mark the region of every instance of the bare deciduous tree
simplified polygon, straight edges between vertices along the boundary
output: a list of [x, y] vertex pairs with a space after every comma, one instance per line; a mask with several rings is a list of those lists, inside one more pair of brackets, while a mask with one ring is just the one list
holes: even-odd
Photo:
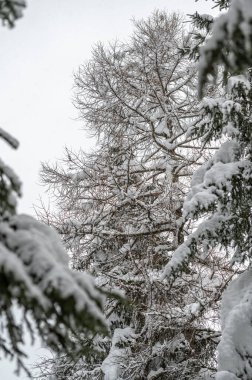
[[93, 49], [93, 58], [76, 73], [76, 104], [87, 129], [98, 138], [99, 144], [95, 152], [88, 154], [67, 151], [62, 165], [43, 165], [42, 179], [55, 198], [54, 213], [43, 210], [40, 216], [45, 222], [54, 225], [62, 237], [72, 256], [72, 262], [75, 270], [89, 270], [97, 279], [97, 283], [108, 289], [117, 289], [127, 297], [128, 305], [114, 300], [106, 302], [106, 313], [111, 329], [111, 340], [96, 336], [90, 344], [97, 348], [97, 354], [87, 358], [79, 358], [73, 363], [65, 357], [56, 360], [52, 368], [55, 379], [77, 379], [79, 375], [84, 379], [190, 379], [203, 379], [206, 373], [214, 374], [215, 368], [215, 350], [219, 335], [215, 318], [219, 299], [219, 291], [233, 275], [226, 266], [224, 254], [217, 257], [214, 251], [205, 252], [185, 274], [174, 282], [173, 287], [160, 280], [161, 272], [174, 251], [192, 229], [192, 225], [184, 225], [181, 218], [183, 201], [192, 172], [203, 159], [197, 139], [190, 134], [200, 117], [198, 104], [196, 100], [197, 86], [195, 76], [196, 68], [184, 52], [191, 42], [190, 37], [185, 31], [180, 17], [174, 14], [170, 16], [163, 12], [157, 12], [145, 21], [135, 22], [135, 30], [129, 43], [115, 43], [107, 48], [100, 44]]

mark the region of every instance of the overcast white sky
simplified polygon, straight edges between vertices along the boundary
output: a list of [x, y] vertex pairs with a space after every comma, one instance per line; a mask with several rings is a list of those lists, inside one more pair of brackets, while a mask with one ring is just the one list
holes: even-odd
[[[197, 10], [201, 13], [210, 13], [211, 1], [176, 0], [29, 0], [23, 19], [19, 20], [15, 28], [10, 30], [0, 27], [0, 126], [18, 138], [21, 144], [19, 150], [13, 152], [1, 142], [1, 158], [13, 167], [20, 176], [24, 184], [23, 189], [24, 196], [20, 203], [19, 210], [26, 213], [33, 213], [33, 204], [38, 202], [39, 195], [44, 190], [38, 185], [39, 181], [38, 173], [41, 161], [54, 161], [62, 156], [64, 145], [76, 149], [87, 149], [92, 143], [81, 129], [82, 125], [80, 121], [76, 121], [77, 113], [72, 104], [73, 73], [79, 65], [90, 58], [92, 46], [98, 41], [107, 42], [117, 38], [125, 40], [132, 30], [131, 17], [142, 18], [149, 16], [154, 9], [165, 9], [169, 11], [179, 11], [185, 14], [191, 14]], [[0, 377], [7, 380], [15, 380], [16, 376], [12, 374], [13, 366], [2, 360], [0, 370]], [[23, 373], [20, 378], [27, 379]]]

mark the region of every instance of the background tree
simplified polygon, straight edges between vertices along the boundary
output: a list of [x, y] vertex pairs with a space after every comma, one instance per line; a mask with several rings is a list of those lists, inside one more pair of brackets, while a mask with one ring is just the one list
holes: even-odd
[[[66, 356], [56, 360], [53, 365], [54, 379], [74, 379], [80, 376], [84, 379], [175, 379], [203, 379], [209, 372], [214, 373], [214, 355], [218, 334], [214, 325], [206, 322], [205, 318], [215, 320], [215, 305], [219, 298], [219, 289], [223, 287], [232, 272], [227, 272], [225, 259], [208, 250], [172, 287], [160, 281], [160, 273], [172, 254], [191, 229], [181, 221], [182, 205], [190, 176], [203, 157], [199, 151], [197, 138], [187, 135], [188, 129], [196, 125], [200, 117], [196, 94], [195, 66], [183, 52], [192, 44], [177, 14], [169, 16], [164, 12], [157, 12], [145, 21], [135, 22], [135, 30], [129, 43], [116, 43], [106, 48], [99, 44], [93, 51], [93, 57], [87, 64], [82, 66], [76, 76], [77, 106], [88, 130], [99, 138], [99, 145], [95, 152], [88, 154], [67, 151], [63, 165], [43, 165], [42, 178], [55, 198], [56, 212], [42, 211], [41, 216], [45, 222], [53, 225], [61, 235], [72, 256], [73, 266], [78, 270], [89, 270], [106, 289], [116, 288], [125, 294], [130, 304], [124, 305], [114, 300], [107, 302], [105, 309], [112, 335], [111, 339], [103, 339], [98, 336], [91, 342], [98, 353], [90, 358], [82, 358], [71, 362]], [[44, 366], [44, 377], [49, 376]]]

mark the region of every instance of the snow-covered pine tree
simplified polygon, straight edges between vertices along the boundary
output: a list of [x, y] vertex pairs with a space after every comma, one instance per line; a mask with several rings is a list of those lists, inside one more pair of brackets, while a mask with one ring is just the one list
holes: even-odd
[[[83, 346], [83, 336], [106, 331], [106, 324], [101, 309], [104, 301], [104, 297], [88, 274], [72, 272], [68, 265], [68, 257], [55, 231], [29, 216], [16, 214], [16, 198], [21, 195], [21, 182], [12, 169], [0, 159], [0, 287], [1, 291], [0, 308], [1, 333], [0, 340], [0, 353], [17, 362], [17, 372], [22, 368], [29, 373], [22, 360], [27, 356], [23, 350], [25, 329], [30, 333], [33, 341], [36, 331], [47, 346], [57, 352], [85, 352], [88, 348]], [[18, 141], [0, 128], [0, 137], [15, 149], [18, 145]]]
[[224, 293], [222, 303], [222, 337], [218, 351], [218, 380], [247, 380], [252, 379], [252, 330], [251, 326], [252, 316], [252, 286], [250, 265], [251, 261], [252, 225], [252, 164], [251, 160], [252, 148], [252, 97], [251, 78], [252, 5], [251, 1], [239, 0], [230, 2], [225, 0], [216, 2], [223, 8], [227, 8], [227, 12], [219, 17], [213, 24], [212, 36], [201, 50], [200, 63], [200, 94], [205, 87], [210, 76], [217, 74], [218, 64], [224, 74], [224, 95], [220, 98], [205, 98], [202, 102], [202, 119], [191, 132], [202, 139], [203, 146], [216, 140], [221, 142], [221, 146], [214, 156], [197, 170], [193, 177], [191, 190], [184, 205], [183, 212], [184, 221], [197, 218], [199, 223], [197, 228], [176, 251], [166, 269], [166, 277], [175, 277], [180, 269], [193, 260], [193, 256], [198, 255], [203, 245], [208, 249], [218, 246], [226, 247], [227, 256], [231, 256], [231, 264], [242, 270], [249, 268], [230, 284]]
[[[24, 349], [24, 337], [29, 332], [32, 339], [38, 334], [46, 346], [57, 352], [81, 353], [89, 351], [88, 347], [83, 346], [83, 336], [87, 337], [97, 332], [107, 333], [107, 325], [101, 310], [105, 297], [95, 284], [89, 275], [72, 272], [69, 268], [67, 255], [55, 231], [27, 215], [17, 215], [16, 211], [17, 199], [21, 194], [21, 182], [13, 170], [0, 158], [0, 312], [1, 333], [0, 338], [0, 354], [12, 360], [15, 359], [17, 373], [23, 369], [30, 374], [24, 363], [25, 354]], [[22, 16], [21, 10], [25, 5], [24, 1], [0, 0], [0, 17], [4, 24], [13, 27], [16, 19]], [[0, 127], [0, 138], [15, 149], [19, 146], [18, 141]]]
[[[66, 357], [57, 358], [52, 366], [53, 379], [152, 379], [203, 379], [206, 374], [214, 373], [214, 355], [218, 334], [211, 323], [202, 322], [207, 315], [209, 321], [215, 317], [215, 304], [219, 297], [218, 289], [222, 287], [230, 273], [226, 271], [225, 260], [209, 251], [171, 287], [160, 282], [160, 272], [172, 253], [184, 239], [188, 231], [181, 222], [181, 209], [188, 181], [194, 168], [201, 159], [195, 138], [186, 135], [188, 126], [193, 127], [199, 119], [199, 111], [196, 96], [195, 69], [183, 52], [190, 42], [177, 15], [168, 16], [165, 12], [156, 12], [149, 19], [135, 23], [135, 32], [128, 44], [118, 43], [107, 48], [101, 45], [94, 49], [92, 59], [76, 74], [77, 104], [86, 127], [93, 134], [99, 137], [99, 145], [93, 154], [67, 152], [63, 165], [43, 165], [42, 178], [55, 198], [56, 212], [41, 212], [44, 221], [55, 226], [71, 254], [75, 270], [90, 270], [99, 283], [108, 289], [117, 289], [125, 295], [129, 303], [123, 304], [114, 300], [106, 302], [106, 315], [111, 328], [111, 339], [96, 336], [90, 343], [96, 348], [96, 354], [88, 358], [83, 357], [73, 362]], [[48, 378], [48, 363], [43, 376]]]

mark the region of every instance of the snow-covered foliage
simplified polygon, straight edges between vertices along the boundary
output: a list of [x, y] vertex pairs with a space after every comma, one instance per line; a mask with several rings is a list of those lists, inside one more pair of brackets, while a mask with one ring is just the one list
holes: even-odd
[[[195, 173], [192, 180], [191, 188], [183, 207], [183, 222], [198, 218], [198, 225], [181, 246], [176, 250], [165, 271], [165, 275], [172, 281], [188, 264], [193, 262], [193, 258], [206, 250], [216, 247], [225, 247], [231, 263], [241, 271], [251, 264], [252, 228], [252, 115], [251, 102], [252, 98], [251, 81], [251, 63], [251, 37], [252, 33], [251, 20], [252, 5], [251, 1], [232, 1], [229, 10], [213, 23], [213, 35], [201, 50], [200, 67], [200, 87], [204, 86], [206, 82], [208, 73], [213, 74], [219, 62], [224, 67], [226, 84], [223, 88], [223, 96], [219, 98], [206, 98], [202, 100], [201, 121], [188, 132], [202, 139], [202, 148], [215, 141], [219, 141], [221, 145], [213, 157], [201, 166]], [[238, 379], [248, 380], [252, 377], [251, 364], [252, 345], [251, 340], [252, 301], [251, 292], [251, 269], [248, 269], [229, 285], [223, 296], [222, 305], [222, 337], [219, 347], [217, 380]], [[224, 0], [217, 2], [223, 8], [228, 8], [229, 2]]]
[[216, 3], [223, 9], [227, 9], [226, 13], [220, 15], [214, 22], [211, 38], [207, 40], [206, 44], [202, 47], [199, 64], [199, 76], [200, 94], [202, 94], [203, 87], [207, 80], [209, 74], [216, 76], [217, 65], [220, 63], [224, 66], [226, 72], [237, 75], [246, 69], [252, 66], [252, 30], [251, 26], [252, 22], [252, 7], [251, 0], [238, 0], [228, 1], [224, 0]]
[[216, 380], [234, 379], [232, 380], [245, 379], [252, 379], [252, 364], [251, 360], [252, 354], [252, 328], [251, 324], [252, 308], [252, 270], [249, 269], [232, 282], [224, 293], [222, 300], [222, 311], [221, 315], [223, 332], [221, 341], [219, 345], [219, 372]]
[[[82, 351], [83, 347], [79, 343], [83, 335], [88, 335], [106, 330], [106, 322], [101, 310], [105, 298], [95, 285], [93, 280], [89, 275], [71, 271], [68, 264], [68, 257], [56, 232], [51, 228], [26, 215], [16, 215], [16, 197], [20, 195], [21, 182], [13, 171], [0, 159], [0, 288], [1, 292], [0, 303], [0, 318], [1, 326], [0, 351], [10, 358], [17, 360], [17, 369], [24, 368], [23, 359], [25, 355], [23, 350], [25, 327], [27, 327], [33, 339], [36, 330], [45, 344], [56, 352]], [[0, 136], [14, 148], [18, 147], [18, 141], [1, 129]], [[17, 306], [20, 312], [17, 314]]]
[[229, 78], [229, 91], [225, 97], [220, 99], [205, 99], [202, 103], [202, 118], [194, 132], [202, 136], [204, 144], [219, 138], [223, 135], [226, 139], [212, 158], [199, 168], [194, 174], [192, 179], [191, 188], [183, 207], [183, 220], [208, 213], [209, 217], [201, 222], [197, 228], [173, 256], [166, 269], [167, 274], [175, 270], [189, 259], [188, 255], [194, 254], [194, 246], [199, 242], [211, 245], [217, 242], [226, 246], [231, 245], [235, 251], [234, 260], [243, 261], [251, 255], [251, 220], [251, 179], [252, 167], [250, 157], [252, 148], [247, 144], [251, 139], [251, 107], [247, 100], [247, 96], [251, 93], [249, 80], [241, 76]]
[[[213, 376], [215, 365], [214, 353], [219, 335], [215, 321], [220, 291], [232, 272], [227, 272], [225, 259], [209, 250], [180, 278], [176, 280], [173, 287], [161, 281], [160, 276], [173, 251], [183, 242], [191, 227], [185, 228], [182, 219], [182, 205], [190, 177], [194, 169], [204, 157], [199, 151], [197, 138], [185, 132], [193, 129], [201, 117], [196, 99], [197, 85], [195, 78], [195, 67], [182, 52], [183, 48], [190, 44], [190, 39], [184, 31], [179, 16], [156, 12], [149, 19], [135, 23], [136, 29], [129, 43], [118, 43], [107, 48], [100, 45], [93, 50], [93, 58], [76, 74], [77, 104], [87, 129], [99, 138], [99, 144], [94, 153], [86, 154], [80, 152], [76, 154], [67, 150], [63, 165], [43, 165], [42, 178], [55, 200], [53, 213], [45, 209], [41, 215], [42, 219], [56, 228], [72, 256], [73, 266], [79, 270], [89, 270], [106, 289], [117, 289], [126, 296], [126, 304], [116, 300], [108, 300], [105, 307], [106, 315], [111, 331], [111, 339], [97, 336], [91, 341], [87, 342], [97, 350], [93, 356], [79, 358], [74, 362], [64, 356], [56, 359], [52, 367], [53, 379], [61, 380], [66, 379], [132, 379], [145, 380], [204, 379], [206, 374]], [[50, 378], [47, 371], [44, 365], [44, 377]]]
[[23, 10], [26, 6], [26, 1], [22, 0], [0, 0], [0, 18], [4, 24], [2, 25], [6, 25], [10, 27], [14, 27], [16, 20], [22, 17], [23, 15]]
[[[251, 233], [252, 229], [251, 222], [252, 198], [251, 127], [251, 91], [248, 85], [249, 74], [245, 79], [241, 76], [230, 78], [229, 93], [224, 99], [204, 103], [204, 116], [199, 126], [199, 130], [203, 137], [204, 141], [218, 137], [222, 134], [226, 139], [211, 160], [206, 163], [195, 173], [193, 177], [191, 190], [184, 204], [184, 220], [201, 216], [198, 227], [175, 252], [166, 269], [166, 274], [170, 279], [172, 275], [176, 276], [176, 271], [184, 266], [198, 252], [200, 247], [204, 246], [208, 249], [220, 244], [233, 252], [232, 263], [240, 263], [251, 259]], [[237, 301], [237, 306], [227, 309], [223, 323], [223, 339], [219, 347], [219, 370], [218, 379], [250, 379], [249, 359], [250, 347], [246, 342], [245, 336], [249, 337], [250, 332], [251, 308], [251, 285], [247, 281], [247, 288], [242, 290]], [[230, 298], [223, 297], [223, 310], [230, 301]], [[234, 285], [230, 284], [230, 289], [234, 289]], [[237, 281], [243, 281], [239, 277]]]

